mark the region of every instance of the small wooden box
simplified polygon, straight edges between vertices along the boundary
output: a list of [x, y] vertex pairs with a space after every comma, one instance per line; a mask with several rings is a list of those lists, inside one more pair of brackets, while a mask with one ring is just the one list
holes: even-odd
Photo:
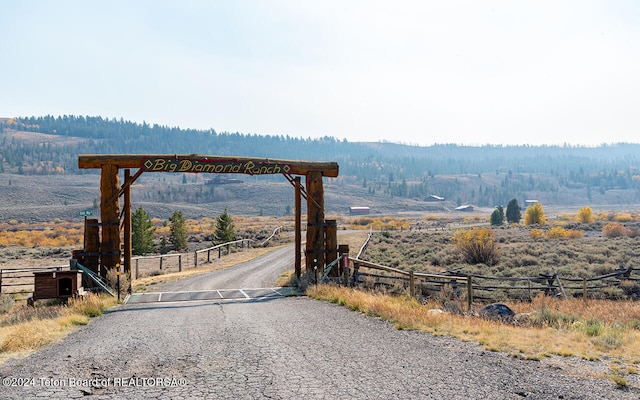
[[82, 292], [82, 271], [60, 271], [34, 272], [35, 281], [34, 288], [33, 300], [50, 299], [56, 298], [65, 299], [69, 298], [77, 294]]

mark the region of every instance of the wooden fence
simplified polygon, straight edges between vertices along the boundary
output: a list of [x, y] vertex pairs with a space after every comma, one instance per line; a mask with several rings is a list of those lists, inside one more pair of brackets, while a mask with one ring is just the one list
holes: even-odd
[[[200, 265], [212, 262], [212, 253], [217, 254], [217, 258], [221, 258], [225, 254], [229, 254], [232, 248], [249, 248], [254, 241], [250, 239], [242, 239], [233, 241], [188, 253], [180, 253], [149, 256], [132, 257], [132, 279], [139, 279], [140, 277], [152, 275], [157, 273], [178, 272], [188, 268], [196, 268]], [[13, 269], [0, 269], [0, 293], [32, 292], [34, 288], [34, 272], [49, 271], [56, 271], [69, 270], [70, 266], [62, 266], [40, 267]], [[203, 257], [206, 252], [206, 259]]]
[[[606, 298], [615, 299], [622, 298], [634, 300], [640, 299], [640, 276], [633, 276], [634, 268], [620, 268], [620, 269], [611, 273], [597, 276], [580, 278], [574, 277], [564, 277], [558, 274], [555, 268], [551, 268], [549, 273], [540, 275], [536, 277], [500, 277], [480, 275], [469, 275], [473, 280], [477, 298], [492, 300], [503, 298], [514, 298], [522, 300], [530, 300], [540, 293], [566, 299], [570, 297], [586, 298]], [[460, 271], [449, 271], [453, 273], [460, 275]]]
[[[9, 293], [32, 292], [34, 287], [34, 272], [58, 271], [69, 270], [69, 266], [49, 266], [47, 267], [32, 267], [16, 269], [0, 269], [0, 293]], [[14, 290], [19, 287], [21, 289]]]
[[541, 275], [537, 277], [498, 277], [463, 273], [455, 270], [450, 270], [443, 274], [432, 274], [402, 270], [349, 257], [348, 260], [353, 264], [353, 275], [342, 280], [350, 285], [383, 290], [388, 292], [407, 293], [413, 297], [426, 297], [445, 290], [456, 297], [465, 295], [469, 306], [474, 299], [492, 301], [510, 299], [530, 300], [540, 293], [566, 299], [570, 297], [593, 298], [622, 298], [636, 300], [640, 300], [640, 276], [635, 276], [633, 268], [621, 268], [617, 271], [608, 274], [586, 278], [561, 277], [554, 268], [551, 268], [552, 273]]
[[[174, 272], [180, 272], [184, 269], [191, 268], [196, 268], [203, 264], [212, 262], [212, 252], [214, 257], [217, 252], [217, 258], [221, 258], [223, 254], [229, 254], [231, 251], [231, 247], [244, 249], [251, 247], [252, 239], [240, 239], [237, 240], [195, 251], [191, 253], [177, 253], [160, 255], [136, 257], [132, 258], [132, 279], [139, 279], [140, 277], [152, 275], [157, 273]], [[206, 252], [206, 258], [203, 257]]]
[[[354, 286], [369, 287], [375, 289], [384, 288], [385, 291], [401, 291], [406, 292], [408, 289], [410, 297], [415, 297], [419, 294], [424, 296], [426, 292], [435, 290], [440, 291], [445, 287], [449, 287], [457, 291], [461, 288], [465, 288], [467, 304], [470, 308], [473, 301], [473, 290], [471, 277], [466, 276], [444, 275], [432, 274], [410, 271], [406, 271], [391, 267], [381, 265], [354, 258], [348, 257], [348, 261], [353, 265], [353, 273], [351, 279], [343, 279], [343, 281]], [[379, 273], [369, 272], [365, 270], [371, 270], [380, 271]], [[344, 273], [348, 274], [348, 268]]]

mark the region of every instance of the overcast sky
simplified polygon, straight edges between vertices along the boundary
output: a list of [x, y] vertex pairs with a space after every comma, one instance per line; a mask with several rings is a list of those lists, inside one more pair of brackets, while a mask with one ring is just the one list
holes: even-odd
[[92, 115], [187, 128], [300, 137], [332, 136], [351, 141], [382, 141], [426, 145], [437, 143], [480, 144], [596, 144], [622, 142], [640, 143], [640, 1], [391, 1], [353, 0], [105, 1], [60, 1], [0, 0], [0, 117], [43, 115]]

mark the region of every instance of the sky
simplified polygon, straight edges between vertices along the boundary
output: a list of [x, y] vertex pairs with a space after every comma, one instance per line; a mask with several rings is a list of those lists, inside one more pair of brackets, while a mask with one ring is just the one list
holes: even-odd
[[472, 145], [497, 144], [565, 144], [594, 146], [606, 143], [640, 143], [640, 1], [553, 1], [301, 0], [68, 1], [0, 0], [0, 117], [55, 115], [89, 115], [186, 128], [310, 138], [329, 136], [354, 142], [390, 142], [417, 145], [449, 143]]

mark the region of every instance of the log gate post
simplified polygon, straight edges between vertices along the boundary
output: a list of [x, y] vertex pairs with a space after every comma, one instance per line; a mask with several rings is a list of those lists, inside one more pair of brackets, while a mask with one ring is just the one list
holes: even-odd
[[101, 181], [101, 213], [102, 229], [101, 252], [102, 254], [100, 263], [103, 268], [100, 269], [100, 275], [106, 277], [107, 271], [116, 267], [120, 262], [120, 245], [119, 188], [118, 165], [107, 164], [102, 166]]
[[322, 178], [322, 171], [309, 171], [306, 176], [307, 206], [307, 222], [306, 245], [306, 265], [307, 273], [312, 274], [323, 271], [314, 271], [314, 265], [323, 268], [325, 264], [324, 243], [324, 194]]
[[301, 217], [301, 209], [302, 205], [301, 198], [302, 197], [301, 190], [301, 179], [298, 175], [294, 180], [295, 190], [295, 247], [295, 259], [294, 263], [295, 269], [295, 273], [296, 277], [299, 281], [301, 277], [301, 245], [302, 241], [301, 234], [301, 224], [302, 226]]

